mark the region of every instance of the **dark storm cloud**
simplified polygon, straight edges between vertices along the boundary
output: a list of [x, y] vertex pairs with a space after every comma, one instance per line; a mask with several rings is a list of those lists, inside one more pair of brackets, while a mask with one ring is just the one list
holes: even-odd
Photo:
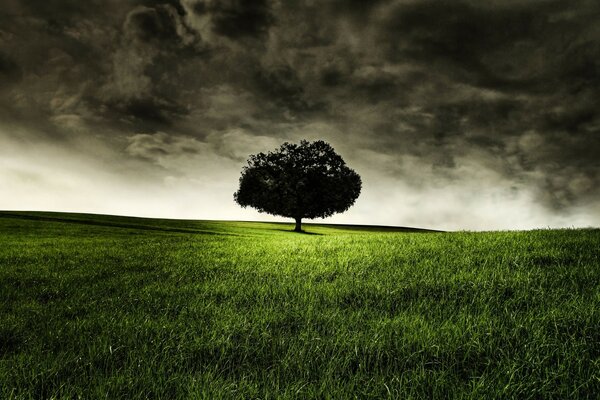
[[153, 131], [158, 127], [167, 127], [172, 125], [173, 120], [182, 117], [189, 111], [182, 106], [167, 99], [148, 96], [144, 98], [131, 98], [105, 104], [104, 114], [111, 117], [115, 114], [122, 114], [123, 118], [135, 126], [138, 131]]
[[398, 5], [385, 21], [381, 34], [382, 41], [386, 42], [389, 58], [401, 60], [406, 58], [424, 63], [434, 69], [438, 69], [452, 79], [500, 90], [532, 91], [548, 89], [549, 80], [565, 78], [581, 79], [583, 70], [597, 78], [593, 59], [598, 54], [597, 33], [592, 33], [594, 16], [598, 16], [598, 4], [591, 2], [572, 2], [568, 4], [562, 1], [526, 2], [443, 2], [423, 1]]
[[48, 119], [67, 114], [80, 117], [82, 124], [89, 123], [94, 127], [103, 126], [104, 130], [154, 130], [166, 126], [187, 113], [187, 107], [182, 103], [179, 95], [181, 82], [177, 82], [174, 64], [201, 57], [207, 53], [199, 34], [184, 22], [185, 9], [178, 1], [84, 2], [52, 1], [46, 2], [25, 1], [9, 4], [9, 11], [4, 16], [2, 47], [8, 51], [6, 67], [20, 63], [23, 79], [20, 90], [16, 89], [6, 97], [3, 106], [9, 115], [28, 114], [26, 123], [32, 125], [39, 124], [48, 132], [54, 131], [52, 125], [46, 125]]
[[486, 66], [485, 56], [502, 49], [521, 39], [530, 38], [533, 33], [539, 11], [518, 6], [514, 8], [504, 9], [497, 7], [490, 9], [461, 2], [443, 2], [423, 1], [399, 6], [391, 15], [383, 31], [383, 39], [389, 41], [389, 58], [397, 60], [407, 58], [428, 64], [441, 69], [452, 78], [489, 86], [506, 85], [510, 80], [495, 74]]
[[[124, 148], [134, 134], [137, 137], [129, 149], [145, 149], [160, 137], [161, 148], [168, 148], [170, 158], [184, 147], [170, 145], [169, 136], [193, 138], [195, 145], [216, 137], [249, 139], [247, 136], [280, 138], [308, 133], [334, 139], [359, 152], [368, 151], [374, 161], [416, 159], [421, 167], [430, 165], [447, 186], [464, 181], [464, 164], [491, 170], [496, 178], [529, 188], [538, 202], [553, 211], [593, 203], [600, 193], [600, 4], [595, 0], [9, 0], [0, 14], [0, 115], [5, 123], [37, 130], [46, 140], [65, 143], [76, 136], [104, 137], [106, 143]], [[418, 189], [430, 183], [419, 175], [419, 166], [409, 171], [385, 161], [385, 173], [410, 182]], [[240, 151], [221, 150], [228, 146], [210, 147], [237, 161]]]
[[0, 80], [6, 85], [18, 82], [22, 76], [22, 72], [20, 67], [10, 58], [4, 54], [0, 53]]
[[173, 7], [161, 5], [153, 8], [141, 7], [136, 9], [129, 13], [125, 22], [125, 30], [129, 31], [136, 37], [142, 41], [147, 42], [151, 42], [155, 41], [162, 45], [170, 46], [174, 44], [176, 45], [180, 42], [180, 37], [177, 30], [177, 23], [179, 16]]
[[308, 98], [304, 89], [304, 85], [300, 79], [297, 72], [290, 66], [285, 64], [262, 67], [259, 67], [255, 74], [255, 84], [259, 94], [264, 96], [266, 100], [272, 103], [284, 113], [291, 112], [297, 115], [321, 110], [324, 106], [323, 102], [317, 98]]
[[[410, 118], [407, 123], [419, 132], [419, 140], [430, 143], [428, 151], [431, 156], [443, 153], [448, 167], [455, 166], [453, 159], [476, 147], [488, 151], [490, 157], [504, 157], [503, 171], [517, 179], [532, 169], [545, 176], [531, 184], [538, 188], [540, 200], [554, 207], [565, 207], [598, 194], [600, 141], [599, 135], [600, 99], [600, 34], [594, 22], [600, 14], [600, 5], [596, 2], [562, 2], [556, 1], [534, 2], [444, 2], [422, 1], [396, 4], [390, 7], [375, 35], [383, 48], [382, 62], [399, 64], [412, 63], [430, 74], [427, 81], [418, 83], [421, 87], [431, 85], [436, 88], [421, 98], [418, 87], [399, 86], [397, 94], [393, 81], [373, 91], [376, 100], [386, 99], [392, 91], [400, 101], [390, 106], [405, 106], [406, 102], [419, 106], [419, 113], [427, 118]], [[525, 146], [528, 135], [536, 135], [536, 147]], [[406, 116], [402, 114], [396, 122], [407, 122]]]
[[274, 17], [271, 10], [271, 5], [269, 0], [255, 0], [251, 1], [237, 0], [199, 0], [193, 4], [192, 8], [195, 14], [202, 16], [208, 15], [211, 21], [211, 26], [213, 31], [218, 34], [232, 38], [248, 37], [257, 37], [265, 35], [274, 21]]

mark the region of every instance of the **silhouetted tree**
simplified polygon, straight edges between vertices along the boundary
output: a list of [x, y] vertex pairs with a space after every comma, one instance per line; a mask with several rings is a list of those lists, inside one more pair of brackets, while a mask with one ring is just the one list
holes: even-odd
[[356, 172], [346, 166], [344, 161], [329, 144], [321, 140], [313, 142], [302, 140], [299, 144], [285, 143], [275, 151], [251, 155], [248, 160], [248, 165], [244, 167], [239, 181], [240, 185], [238, 190], [234, 195], [234, 200], [242, 207], [250, 206], [261, 212], [295, 219], [295, 232], [301, 232], [301, 219], [323, 218], [345, 211], [353, 205], [361, 190], [361, 178]]

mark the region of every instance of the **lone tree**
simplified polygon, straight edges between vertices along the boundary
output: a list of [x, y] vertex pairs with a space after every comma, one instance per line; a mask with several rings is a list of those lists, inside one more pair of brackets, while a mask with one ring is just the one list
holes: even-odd
[[346, 166], [344, 161], [329, 144], [321, 140], [313, 142], [303, 140], [298, 144], [285, 142], [275, 151], [251, 155], [248, 160], [248, 165], [244, 167], [239, 181], [240, 185], [238, 190], [234, 195], [234, 200], [242, 207], [250, 206], [261, 212], [295, 219], [295, 232], [301, 232], [301, 220], [326, 217], [345, 211], [353, 205], [361, 190], [361, 178], [356, 172]]

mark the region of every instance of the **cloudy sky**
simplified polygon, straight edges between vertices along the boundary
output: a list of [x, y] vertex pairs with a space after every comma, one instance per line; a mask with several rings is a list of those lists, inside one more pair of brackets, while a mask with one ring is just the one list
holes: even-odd
[[196, 219], [273, 220], [250, 209], [241, 209], [232, 201], [241, 169], [250, 153], [272, 150], [284, 141], [322, 139], [329, 142], [363, 178], [363, 192], [353, 208], [326, 221], [333, 222], [414, 226], [444, 229], [511, 229], [600, 225], [600, 3], [596, 0], [302, 0], [3, 0], [0, 12], [0, 209], [73, 211]]

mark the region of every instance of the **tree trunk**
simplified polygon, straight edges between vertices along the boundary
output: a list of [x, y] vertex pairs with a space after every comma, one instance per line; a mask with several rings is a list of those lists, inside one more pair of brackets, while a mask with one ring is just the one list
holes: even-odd
[[301, 227], [301, 218], [295, 218], [295, 227], [294, 231], [297, 232], [302, 232]]

